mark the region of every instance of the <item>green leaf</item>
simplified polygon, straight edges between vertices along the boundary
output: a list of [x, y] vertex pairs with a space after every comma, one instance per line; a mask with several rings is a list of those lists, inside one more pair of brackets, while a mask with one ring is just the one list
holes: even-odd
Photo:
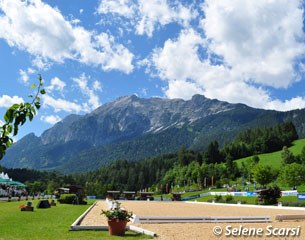
[[13, 129], [12, 125], [8, 125], [7, 128], [7, 132], [10, 133], [11, 133]]
[[10, 140], [8, 141], [6, 143], [7, 148], [9, 148], [12, 144], [11, 140], [10, 142], [11, 139], [8, 139]]
[[43, 90], [40, 90], [40, 92], [42, 95], [46, 93], [45, 89], [41, 89]]
[[35, 102], [35, 107], [38, 109], [40, 109], [40, 103], [39, 102]]
[[16, 136], [18, 132], [18, 126], [15, 125], [14, 127], [14, 131], [13, 135]]
[[10, 108], [10, 109], [7, 110], [4, 116], [4, 120], [7, 122], [12, 122], [13, 120], [14, 114], [14, 110]]
[[29, 103], [25, 103], [25, 107], [28, 109], [31, 108], [31, 104]]
[[4, 116], [4, 118], [5, 122], [9, 122], [9, 118], [7, 112]]
[[31, 112], [29, 113], [28, 114], [29, 119], [31, 122], [34, 116]]
[[37, 87], [37, 85], [36, 84], [32, 84], [30, 87], [30, 89], [33, 89]]
[[33, 106], [31, 109], [31, 113], [34, 115], [36, 115], [36, 110]]
[[20, 107], [20, 104], [14, 104], [9, 108], [12, 109], [16, 109]]

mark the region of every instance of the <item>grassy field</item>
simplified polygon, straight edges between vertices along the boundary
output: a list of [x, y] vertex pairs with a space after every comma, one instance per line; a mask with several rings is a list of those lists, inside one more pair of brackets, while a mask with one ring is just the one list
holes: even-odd
[[[74, 240], [84, 239], [88, 240], [103, 239], [137, 239], [150, 238], [144, 235], [140, 235], [133, 232], [127, 232], [125, 237], [110, 237], [107, 231], [69, 231], [70, 226], [90, 205], [79, 205], [57, 204], [57, 206], [46, 209], [40, 209], [34, 208], [34, 212], [20, 212], [19, 205], [27, 203], [24, 201], [22, 202], [0, 202], [0, 240], [52, 240], [56, 239], [61, 240]], [[33, 200], [33, 206], [36, 206], [38, 200]]]
[[[259, 154], [260, 161], [259, 164], [268, 165], [269, 165], [275, 168], [279, 169], [281, 165], [281, 151], [278, 151], [276, 152], [264, 154]], [[301, 153], [302, 149], [305, 145], [305, 139], [301, 139], [293, 142], [293, 145], [288, 149], [295, 155], [297, 155]], [[250, 157], [248, 157], [236, 160], [236, 163], [240, 166], [242, 162], [246, 162], [247, 160], [252, 158], [252, 156]]]

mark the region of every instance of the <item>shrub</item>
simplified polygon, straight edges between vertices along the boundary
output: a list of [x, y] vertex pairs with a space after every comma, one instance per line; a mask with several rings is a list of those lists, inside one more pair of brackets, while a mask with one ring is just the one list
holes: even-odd
[[57, 200], [61, 203], [72, 204], [75, 202], [76, 198], [76, 194], [61, 194], [59, 199]]
[[222, 195], [215, 195], [215, 202], [218, 202], [222, 200]]
[[276, 204], [278, 200], [281, 196], [281, 191], [279, 187], [276, 186], [261, 190], [261, 192], [259, 194], [259, 198], [262, 203], [262, 204], [267, 205], [272, 205]]
[[233, 202], [233, 196], [231, 195], [227, 195], [225, 199], [225, 200], [227, 203], [232, 202]]
[[305, 203], [299, 202], [282, 202], [282, 206], [298, 207], [305, 207]]

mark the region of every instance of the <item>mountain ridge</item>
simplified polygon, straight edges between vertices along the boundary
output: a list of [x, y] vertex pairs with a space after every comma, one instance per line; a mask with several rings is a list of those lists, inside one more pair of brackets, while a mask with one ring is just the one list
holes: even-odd
[[121, 97], [101, 106], [90, 113], [82, 116], [73, 114], [68, 116], [38, 137], [33, 134], [26, 135], [10, 148], [1, 164], [6, 167], [25, 167], [37, 169], [53, 169], [65, 172], [72, 172], [87, 171], [111, 161], [118, 159], [125, 159], [133, 161], [160, 154], [174, 152], [182, 145], [199, 150], [204, 148], [212, 141], [216, 140], [223, 144], [231, 139], [243, 129], [261, 126], [271, 126], [287, 120], [294, 122], [300, 136], [305, 136], [305, 109], [285, 112], [252, 108], [244, 104], [233, 104], [215, 99], [209, 99], [201, 95], [194, 95], [191, 100], [152, 98], [142, 98], [133, 95]]

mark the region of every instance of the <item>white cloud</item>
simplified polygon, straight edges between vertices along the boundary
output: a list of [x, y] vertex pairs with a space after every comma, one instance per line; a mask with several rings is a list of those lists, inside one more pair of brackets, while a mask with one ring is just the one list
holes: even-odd
[[44, 115], [40, 117], [40, 121], [41, 120], [52, 125], [53, 125], [58, 122], [62, 120], [61, 119], [58, 115], [50, 115], [46, 116]]
[[34, 69], [30, 68], [27, 69], [28, 74], [34, 74], [36, 71]]
[[295, 97], [293, 98], [288, 100], [282, 101], [277, 100], [273, 100], [269, 102], [267, 107], [270, 109], [277, 109], [282, 111], [286, 111], [294, 109], [300, 109], [305, 108], [305, 98], [303, 97]]
[[133, 4], [131, 0], [101, 0], [99, 5], [97, 11], [99, 14], [105, 14], [109, 13], [116, 14], [129, 18], [132, 18], [135, 12], [135, 9]]
[[38, 56], [36, 55], [34, 59], [32, 61], [33, 66], [34, 66], [41, 70], [45, 70], [45, 71], [49, 69], [52, 65], [52, 64], [50, 61], [49, 63], [47, 58], [42, 58], [44, 57]]
[[193, 13], [187, 8], [176, 1], [173, 7], [167, 1], [161, 0], [153, 0], [149, 1], [145, 0], [139, 0], [139, 6], [138, 11], [139, 9], [140, 20], [137, 25], [136, 29], [138, 34], [142, 35], [146, 34], [151, 37], [155, 28], [159, 26], [163, 26], [172, 22], [177, 22], [183, 25], [187, 25], [190, 20], [194, 17]]
[[66, 21], [59, 11], [40, 1], [41, 0], [29, 1], [21, 1], [14, 0], [10, 1], [0, 1], [0, 7], [4, 14], [0, 18], [1, 31], [0, 32], [0, 37], [6, 39], [9, 45], [18, 47], [21, 49], [25, 49], [32, 54], [41, 56], [45, 58], [49, 58], [60, 63], [66, 58], [71, 58], [72, 56], [70, 51], [71, 45], [74, 41], [73, 30], [70, 24]]
[[176, 98], [189, 99], [195, 94], [193, 93], [203, 94], [204, 92], [202, 89], [200, 93], [200, 86], [197, 86], [196, 83], [190, 82], [183, 80], [172, 80], [174, 81], [169, 81], [168, 86], [167, 88], [163, 89], [164, 90], [167, 97], [172, 98]]
[[93, 85], [93, 89], [97, 91], [98, 91], [102, 90], [102, 86], [100, 82], [98, 81], [94, 81]]
[[117, 44], [112, 36], [108, 36], [101, 39], [104, 33], [100, 34], [88, 31], [84, 28], [79, 26], [74, 26], [72, 22], [67, 21], [58, 9], [52, 7], [44, 3], [40, 0], [24, 1], [14, 0], [8, 1], [0, 0], [0, 8], [3, 14], [0, 14], [0, 38], [5, 39], [10, 46], [19, 48], [28, 52], [35, 57], [33, 63], [36, 67], [43, 69], [48, 68], [52, 62], [62, 63], [67, 59], [72, 59], [87, 64], [99, 66], [104, 70], [118, 70], [129, 74], [133, 69], [132, 61], [134, 57], [132, 53], [121, 44]]
[[89, 98], [88, 102], [84, 104], [84, 107], [85, 111], [89, 111], [93, 110], [97, 108], [101, 105], [99, 98], [96, 92], [97, 91], [101, 90], [101, 86], [98, 81], [94, 81], [93, 85], [93, 89], [91, 89], [88, 85], [88, 79], [91, 77], [86, 76], [83, 72], [78, 78], [74, 78], [72, 79], [78, 86], [83, 94]]
[[50, 91], [51, 92], [54, 90], [61, 92], [63, 91], [66, 85], [65, 82], [64, 82], [57, 77], [53, 77], [55, 78], [52, 78], [49, 86], [45, 88], [47, 89], [46, 90]]
[[141, 88], [140, 91], [141, 95], [145, 97], [148, 95], [148, 89], [146, 88]]
[[29, 79], [29, 75], [33, 74], [37, 71], [33, 70], [35, 69], [29, 68], [26, 70], [19, 69], [20, 80], [25, 84], [27, 84], [30, 78]]
[[305, 48], [304, 43], [299, 40], [305, 40], [303, 29], [303, 11], [300, 7], [300, 0], [269, 1], [261, 0], [254, 1], [250, 0], [227, 0], [221, 1], [207, 0], [203, 6], [206, 17], [202, 22], [202, 26], [210, 43], [208, 47], [210, 51], [223, 57], [225, 62], [234, 69], [238, 69], [239, 73], [244, 79], [248, 79], [256, 83], [270, 86], [278, 88], [283, 87], [287, 87], [297, 79], [294, 69], [294, 65], [299, 57], [304, 54]]
[[13, 105], [14, 104], [18, 104], [24, 102], [23, 98], [16, 96], [11, 97], [11, 96], [6, 95], [2, 95], [1, 97], [0, 95], [0, 107], [8, 108], [9, 107]]
[[173, 22], [177, 23], [183, 26], [187, 26], [191, 20], [197, 16], [197, 13], [190, 8], [190, 6], [185, 7], [178, 1], [156, 0], [149, 0], [151, 1], [143, 0], [134, 1], [128, 0], [101, 0], [97, 12], [100, 14], [111, 14], [124, 17], [124, 21], [126, 22], [126, 19], [129, 19], [130, 25], [134, 26], [137, 34], [142, 35], [146, 34], [147, 36], [152, 37], [154, 30]]
[[27, 83], [29, 79], [29, 77], [26, 71], [25, 71], [21, 69], [19, 69], [19, 71], [20, 79], [21, 79], [23, 83]]
[[176, 41], [174, 40], [168, 40], [164, 43], [164, 47], [155, 49], [152, 55], [152, 61], [158, 72], [159, 76], [163, 79], [175, 80], [178, 79], [186, 79], [190, 78], [197, 79], [199, 74], [195, 70], [201, 69], [203, 64], [197, 55], [199, 46], [204, 43], [203, 39], [195, 31], [191, 30], [183, 30]]
[[58, 98], [56, 99], [48, 95], [43, 95], [42, 100], [43, 98], [43, 106], [45, 107], [49, 107], [53, 108], [55, 112], [59, 112], [62, 111], [72, 113], [78, 113], [83, 111], [82, 106], [77, 104], [78, 103], [68, 101], [64, 99], [60, 98]]
[[104, 71], [117, 70], [123, 71], [127, 74], [133, 72], [133, 65], [132, 63], [134, 56], [130, 51], [121, 44], [116, 44], [113, 37], [105, 33], [102, 33], [98, 35], [94, 35], [81, 27], [78, 27], [73, 30], [77, 40], [74, 43], [74, 47], [79, 50], [77, 54], [78, 61], [88, 64], [96, 65], [100, 65]]
[[305, 49], [300, 40], [304, 40], [304, 34], [302, 30], [302, 10], [298, 8], [299, 1], [283, 1], [279, 4], [272, 1], [252, 1], [248, 0], [220, 1], [208, 1], [202, 6], [205, 13], [205, 18], [202, 22], [204, 34], [190, 28], [182, 30], [177, 38], [167, 40], [162, 48], [156, 48], [149, 57], [140, 63], [147, 65], [152, 76], [157, 76], [168, 82], [168, 86], [163, 89], [167, 97], [189, 99], [193, 95], [197, 93], [203, 94], [210, 98], [216, 98], [234, 103], [242, 102], [254, 107], [269, 109], [287, 110], [304, 107], [305, 99], [300, 96], [282, 101], [274, 98], [265, 87], [286, 88], [300, 79], [294, 68], [297, 60], [302, 57]]

